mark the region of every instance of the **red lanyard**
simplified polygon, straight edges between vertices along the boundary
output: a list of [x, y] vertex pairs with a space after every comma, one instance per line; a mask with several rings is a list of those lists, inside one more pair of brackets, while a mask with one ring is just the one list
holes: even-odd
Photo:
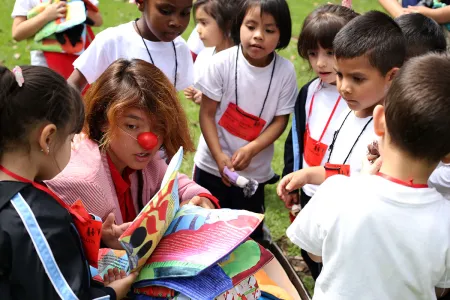
[[380, 172], [378, 172], [377, 175], [392, 182], [409, 187], [416, 188], [428, 188], [428, 184], [414, 184], [412, 178], [409, 182], [403, 181], [401, 180], [390, 176]]
[[[331, 113], [326, 124], [318, 141], [318, 143], [320, 143], [329, 125], [334, 114], [341, 99], [341, 96], [339, 96]], [[320, 81], [318, 86], [315, 91], [312, 97], [310, 106], [309, 110], [308, 119], [308, 123], [311, 116], [313, 106], [315, 98], [316, 92], [320, 89], [318, 88], [322, 85], [322, 81]]]
[[0, 171], [1, 171], [11, 177], [21, 182], [27, 183], [31, 183], [34, 187], [48, 194], [54, 198], [57, 202], [83, 223], [85, 222], [84, 218], [83, 218], [69, 206], [63, 201], [52, 191], [45, 186], [41, 184], [34, 181], [29, 180], [18, 175], [12, 172], [1, 165], [0, 166]]

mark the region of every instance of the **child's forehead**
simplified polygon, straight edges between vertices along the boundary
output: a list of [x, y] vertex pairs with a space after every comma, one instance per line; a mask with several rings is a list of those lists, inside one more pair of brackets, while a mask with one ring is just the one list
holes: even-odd
[[381, 76], [379, 69], [374, 66], [370, 61], [368, 55], [363, 55], [358, 57], [352, 58], [335, 58], [335, 65], [338, 70], [343, 73], [377, 73]]
[[159, 5], [169, 5], [178, 8], [183, 8], [192, 7], [193, 3], [193, 0], [147, 0], [147, 3], [153, 3]]

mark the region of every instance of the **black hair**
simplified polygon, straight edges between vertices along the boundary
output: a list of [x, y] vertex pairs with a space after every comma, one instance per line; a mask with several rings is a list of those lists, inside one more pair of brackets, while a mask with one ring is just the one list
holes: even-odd
[[[280, 32], [280, 39], [276, 49], [283, 49], [288, 46], [291, 38], [292, 30], [292, 25], [291, 16], [288, 4], [285, 0], [240, 0], [238, 7], [240, 8], [232, 25], [231, 35], [236, 45], [240, 43], [240, 29], [248, 10], [255, 6], [260, 6], [261, 14], [269, 14], [273, 16]], [[231, 1], [239, 1], [237, 0], [228, 0]]]
[[232, 0], [198, 0], [193, 4], [194, 16], [194, 20], [196, 21], [195, 13], [198, 8], [202, 7], [206, 13], [210, 15], [217, 23], [220, 29], [226, 37], [231, 33], [231, 29], [233, 18], [235, 14], [237, 9], [236, 5], [238, 1]]
[[337, 33], [350, 21], [359, 15], [351, 9], [344, 6], [328, 4], [319, 7], [309, 14], [304, 21], [299, 37], [297, 46], [299, 55], [304, 59], [308, 59], [308, 51], [313, 50], [317, 50], [319, 45], [324, 49], [333, 49], [333, 41]]
[[389, 16], [384, 13], [377, 11], [370, 11], [365, 14], [357, 17], [352, 20], [343, 27], [336, 36], [333, 43], [333, 47], [336, 59], [351, 59], [363, 56], [367, 56], [370, 64], [380, 72], [384, 77], [393, 67], [401, 67], [405, 59], [406, 52], [405, 47], [405, 40], [401, 30], [397, 23]]
[[450, 61], [449, 56], [433, 53], [412, 58], [403, 66], [395, 77], [385, 99], [385, 118], [387, 128], [392, 144], [412, 157], [436, 163], [450, 153], [450, 141], [448, 137], [450, 130], [450, 90], [448, 86], [450, 79]]
[[24, 80], [24, 84], [20, 87], [13, 72], [0, 65], [0, 157], [4, 152], [20, 147], [29, 149], [29, 136], [32, 130], [42, 122], [48, 122], [57, 126], [59, 134], [66, 134], [79, 133], [83, 127], [84, 117], [84, 107], [81, 96], [77, 90], [68, 84], [64, 78], [49, 68], [36, 66], [25, 66], [21, 67]]
[[442, 53], [446, 51], [447, 44], [444, 33], [440, 25], [432, 19], [417, 13], [410, 14], [405, 14], [398, 17], [395, 20], [400, 27], [404, 35], [406, 43], [406, 53], [407, 59], [416, 56], [422, 55], [429, 52], [438, 52]]

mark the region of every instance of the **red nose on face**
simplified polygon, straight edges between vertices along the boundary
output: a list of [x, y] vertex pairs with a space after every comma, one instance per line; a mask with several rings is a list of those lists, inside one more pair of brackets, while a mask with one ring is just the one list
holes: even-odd
[[158, 138], [154, 133], [150, 132], [145, 132], [138, 135], [137, 140], [139, 144], [143, 149], [148, 150], [152, 150], [158, 143]]

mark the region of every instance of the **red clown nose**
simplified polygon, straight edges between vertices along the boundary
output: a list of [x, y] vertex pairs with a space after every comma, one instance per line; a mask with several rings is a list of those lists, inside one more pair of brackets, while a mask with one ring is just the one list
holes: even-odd
[[151, 150], [157, 146], [158, 142], [158, 138], [154, 133], [150, 132], [146, 132], [139, 134], [137, 138], [137, 141], [142, 148], [146, 150]]

